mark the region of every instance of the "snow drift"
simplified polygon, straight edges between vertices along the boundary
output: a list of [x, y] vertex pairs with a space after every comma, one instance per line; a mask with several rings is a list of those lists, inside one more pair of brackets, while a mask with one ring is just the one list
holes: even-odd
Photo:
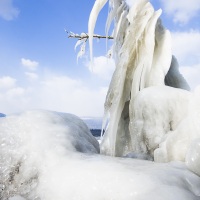
[[149, 199], [175, 200], [173, 199], [190, 200], [195, 200], [199, 199], [200, 191], [200, 178], [188, 170], [184, 164], [180, 162], [164, 164], [126, 158], [116, 158], [95, 154], [99, 151], [97, 142], [89, 132], [83, 121], [72, 115], [46, 111], [30, 111], [17, 115], [8, 116], [0, 119], [0, 190], [0, 200], [56, 200], [76, 199], [87, 200], [91, 200], [114, 199], [119, 200], [123, 199], [130, 200], [136, 199], [141, 200], [146, 200], [148, 194]]
[[73, 152], [94, 153], [99, 153], [99, 145], [95, 138], [91, 134], [88, 128], [82, 120], [71, 114], [66, 114], [47, 111], [27, 111], [27, 112], [17, 115], [8, 116], [0, 119], [0, 175], [1, 199], [7, 199], [15, 194], [22, 194], [29, 199], [33, 199], [35, 189], [43, 173], [49, 173], [52, 166], [59, 164], [56, 162], [62, 162], [61, 158], [68, 157], [73, 157]]

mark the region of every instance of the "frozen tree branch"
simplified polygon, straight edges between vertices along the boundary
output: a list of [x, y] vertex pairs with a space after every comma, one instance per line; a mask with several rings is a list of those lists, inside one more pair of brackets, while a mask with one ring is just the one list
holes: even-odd
[[[79, 35], [80, 34], [76, 34], [70, 31], [71, 32], [69, 32], [65, 30], [65, 31], [68, 35], [68, 38], [76, 38], [80, 40], [85, 39], [87, 40], [89, 37], [90, 36], [86, 33], [82, 33]], [[110, 39], [115, 39], [111, 36], [104, 36], [96, 34], [95, 35], [94, 33], [93, 38], [103, 39], [107, 39], [105, 38]]]
[[[86, 43], [89, 38], [89, 35], [86, 33], [76, 34], [70, 31], [65, 30], [65, 31], [68, 35], [68, 38], [74, 38], [78, 39], [78, 40], [75, 46], [75, 51], [77, 47], [80, 46], [80, 50], [77, 56], [77, 61], [78, 63], [78, 59], [82, 57], [85, 53]], [[114, 37], [110, 36], [104, 36], [96, 34], [93, 34], [93, 38], [102, 39], [100, 38], [107, 39], [114, 39]]]

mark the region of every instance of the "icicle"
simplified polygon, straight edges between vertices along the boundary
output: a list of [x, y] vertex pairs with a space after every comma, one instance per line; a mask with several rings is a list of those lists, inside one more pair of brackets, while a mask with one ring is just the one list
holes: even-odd
[[132, 98], [134, 101], [134, 96], [136, 96], [138, 92], [142, 89], [146, 87], [148, 79], [149, 74], [152, 67], [153, 57], [154, 54], [153, 54], [155, 46], [155, 33], [156, 25], [157, 21], [161, 14], [161, 10], [160, 10], [156, 12], [151, 16], [150, 14], [150, 17], [152, 18], [145, 18], [149, 21], [146, 21], [146, 26], [143, 32], [142, 40], [140, 41], [142, 45], [140, 45], [138, 54], [138, 58], [137, 63], [135, 67], [136, 68], [133, 77], [132, 88], [131, 92]]
[[[126, 3], [122, 0], [118, 1], [114, 1], [112, 6], [114, 7], [110, 9], [112, 10], [109, 13], [106, 23], [106, 29], [105, 27], [106, 37], [108, 34], [108, 32], [110, 28], [111, 24], [115, 17], [116, 19], [117, 22], [119, 17], [120, 18], [121, 14], [126, 6]], [[116, 16], [117, 16], [118, 16], [117, 19]]]
[[165, 76], [169, 70], [172, 58], [171, 36], [170, 32], [163, 27], [161, 20], [158, 20], [158, 23], [157, 23], [155, 32], [156, 46], [154, 51], [154, 55], [151, 72], [150, 72], [149, 76], [149, 80], [147, 85], [146, 86], [160, 85], [164, 85], [164, 82]]
[[[119, 149], [122, 149], [122, 143], [128, 143], [129, 132], [128, 128], [126, 133], [123, 128], [123, 124], [129, 121], [125, 122], [123, 118], [125, 106], [130, 99], [131, 84], [132, 80], [131, 76], [137, 65], [134, 65], [134, 62], [136, 62], [137, 50], [136, 46], [142, 35], [147, 23], [153, 14], [153, 9], [151, 5], [146, 1], [140, 1], [128, 12], [134, 12], [133, 20], [129, 14], [129, 20], [130, 26], [127, 22], [125, 27], [120, 27], [125, 29], [125, 37], [122, 46], [116, 53], [119, 58], [116, 64], [116, 69], [113, 76], [106, 99], [105, 106], [105, 110], [110, 111], [110, 120], [108, 128], [104, 136], [103, 140], [101, 144], [101, 152], [105, 154], [116, 156], [122, 156], [124, 152], [120, 152]], [[131, 150], [130, 144], [126, 146], [126, 151]], [[118, 139], [123, 135], [124, 140], [122, 142]], [[137, 21], [137, 26], [133, 22]], [[115, 41], [116, 43], [119, 41]], [[127, 137], [126, 139], [125, 134]]]
[[80, 41], [79, 39], [75, 45], [74, 49], [76, 52], [76, 48], [84, 42], [86, 42], [84, 40], [80, 39]]
[[[128, 7], [124, 0], [119, 0], [117, 1], [113, 1], [110, 6], [111, 6], [111, 9], [106, 22], [106, 26], [105, 31], [107, 37], [111, 24], [114, 20], [115, 18], [115, 27], [114, 29], [115, 31], [113, 35], [115, 39], [116, 42], [117, 40], [119, 44], [120, 42], [120, 41], [116, 39], [116, 26], [120, 27], [121, 22], [127, 22], [126, 16], [128, 12]], [[121, 26], [121, 31], [126, 30], [122, 28], [124, 26]], [[106, 50], [107, 48], [107, 39], [106, 41]]]
[[93, 38], [94, 30], [97, 18], [99, 13], [104, 6], [108, 0], [96, 0], [94, 5], [90, 14], [88, 25], [88, 32], [89, 38], [90, 54], [90, 58], [92, 62], [93, 59]]
[[[77, 55], [77, 64], [78, 62], [79, 57], [80, 58], [85, 54], [86, 42], [87, 39], [82, 39], [83, 41], [82, 40], [81, 45], [79, 53]], [[79, 43], [78, 45], [80, 45]]]
[[128, 23], [128, 21], [126, 17], [128, 13], [126, 10], [124, 11], [123, 11], [116, 26], [113, 36], [114, 37], [116, 41], [117, 41], [119, 42], [115, 43], [114, 42], [113, 49], [115, 49], [114, 54], [115, 60], [116, 58], [116, 63], [118, 62], [118, 58], [117, 54], [122, 45], [124, 41], [126, 31], [125, 31], [126, 29], [122, 27], [127, 27]]

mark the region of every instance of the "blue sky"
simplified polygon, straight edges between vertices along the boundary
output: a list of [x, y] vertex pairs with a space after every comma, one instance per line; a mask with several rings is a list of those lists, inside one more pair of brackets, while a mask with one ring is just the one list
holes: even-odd
[[[103, 105], [107, 89], [114, 67], [113, 60], [109, 61], [105, 58], [106, 52], [106, 48], [105, 41], [101, 40], [94, 43], [94, 61], [95, 65], [93, 71], [89, 67], [88, 47], [84, 56], [77, 64], [76, 57], [78, 52], [73, 51], [76, 43], [76, 39], [68, 39], [64, 29], [78, 33], [87, 32], [87, 25], [90, 12], [95, 0], [79, 1], [81, 0], [65, 1], [41, 0], [37, 3], [32, 0], [0, 0], [0, 105], [0, 111], [7, 114], [18, 112], [29, 109], [46, 109], [72, 113], [82, 116], [102, 116], [103, 112]], [[163, 13], [162, 17], [164, 25], [172, 32], [173, 46], [173, 50], [178, 59], [181, 66], [181, 71], [187, 79], [193, 88], [199, 83], [200, 71], [200, 0], [193, 0], [186, 2], [179, 0], [175, 1], [154, 0], [152, 3], [156, 9], [163, 8]], [[98, 19], [95, 32], [99, 34], [104, 34], [106, 17], [108, 12], [108, 5], [102, 11]]]

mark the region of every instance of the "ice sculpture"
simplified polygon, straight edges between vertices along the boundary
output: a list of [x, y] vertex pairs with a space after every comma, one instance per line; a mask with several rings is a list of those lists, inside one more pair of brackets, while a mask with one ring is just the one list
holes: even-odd
[[[192, 111], [191, 103], [193, 96], [187, 83], [179, 71], [177, 59], [172, 55], [171, 40], [170, 32], [163, 27], [160, 17], [162, 10], [155, 11], [149, 0], [140, 0], [132, 1], [132, 5], [128, 6], [125, 0], [110, 0], [110, 11], [106, 25], [106, 34], [113, 19], [114, 21], [114, 29], [113, 33], [114, 39], [114, 43], [112, 49], [114, 59], [115, 58], [116, 68], [112, 78], [105, 102], [105, 112], [104, 123], [105, 133], [102, 139], [101, 146], [101, 153], [113, 156], [123, 156], [144, 157], [158, 161], [167, 162], [173, 160], [179, 160], [184, 161], [189, 147], [193, 139], [200, 137], [199, 131], [192, 135], [191, 131], [197, 128], [198, 124], [182, 133], [181, 122], [185, 124], [189, 123], [189, 115]], [[91, 15], [90, 19], [94, 17], [96, 19], [100, 9], [95, 8], [100, 4], [101, 0], [97, 0]], [[89, 32], [92, 36], [94, 29], [94, 24], [89, 23]], [[199, 158], [199, 148], [196, 144], [197, 153]], [[185, 139], [185, 143], [180, 136], [181, 134]], [[98, 10], [95, 17], [95, 9]], [[107, 127], [105, 127], [106, 121], [108, 121]]]

